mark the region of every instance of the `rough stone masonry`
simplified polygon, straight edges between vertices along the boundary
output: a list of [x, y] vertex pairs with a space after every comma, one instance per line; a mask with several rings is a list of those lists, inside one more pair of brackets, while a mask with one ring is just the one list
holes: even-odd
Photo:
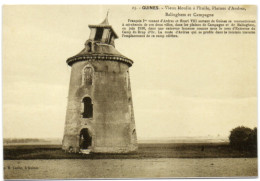
[[129, 69], [132, 65], [133, 61], [122, 55], [115, 49], [114, 40], [118, 37], [111, 25], [109, 25], [107, 17], [100, 25], [89, 25], [91, 32], [89, 40], [86, 41], [84, 49], [79, 54], [67, 59], [67, 63], [71, 68], [71, 75], [69, 89], [64, 135], [62, 143], [62, 149], [71, 152], [79, 152], [85, 150], [96, 153], [126, 153], [135, 151], [137, 148], [137, 140], [134, 115], [130, 82]]

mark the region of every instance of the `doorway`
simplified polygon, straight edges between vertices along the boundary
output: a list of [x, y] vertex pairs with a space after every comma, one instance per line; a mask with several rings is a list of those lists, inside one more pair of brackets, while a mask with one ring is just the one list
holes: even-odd
[[92, 144], [92, 139], [91, 135], [90, 135], [88, 130], [87, 128], [83, 128], [80, 132], [80, 141], [79, 139], [80, 143], [80, 149], [88, 149]]

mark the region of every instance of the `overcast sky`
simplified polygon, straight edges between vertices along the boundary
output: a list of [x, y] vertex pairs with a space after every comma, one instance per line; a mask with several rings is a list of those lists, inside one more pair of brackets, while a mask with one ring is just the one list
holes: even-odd
[[[66, 63], [66, 59], [80, 52], [84, 47], [84, 43], [88, 39], [90, 32], [88, 25], [102, 23], [109, 8], [109, 22], [120, 37], [115, 41], [116, 49], [124, 55], [135, 62], [130, 69], [130, 73], [136, 126], [138, 138], [190, 137], [199, 136], [228, 136], [231, 129], [242, 124], [251, 128], [257, 126], [257, 74], [256, 35], [236, 35], [180, 36], [180, 38], [157, 39], [139, 38], [121, 38], [121, 25], [129, 19], [149, 18], [150, 19], [165, 18], [163, 11], [141, 11], [132, 11], [130, 6], [15, 6], [4, 6], [3, 11], [3, 121], [4, 137], [29, 137], [42, 138], [49, 137], [62, 138], [64, 128], [70, 72], [70, 68]], [[214, 15], [219, 19], [254, 19], [256, 14], [256, 8], [250, 8], [239, 17], [238, 12], [231, 12], [227, 13], [219, 12]]]

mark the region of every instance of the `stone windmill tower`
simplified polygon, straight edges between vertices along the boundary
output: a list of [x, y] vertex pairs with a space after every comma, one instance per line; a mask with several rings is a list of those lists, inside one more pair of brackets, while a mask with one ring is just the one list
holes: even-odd
[[64, 135], [62, 143], [62, 149], [68, 151], [78, 152], [83, 149], [87, 149], [95, 153], [125, 153], [137, 150], [137, 142], [133, 109], [129, 72], [129, 67], [133, 65], [133, 61], [119, 53], [115, 48], [114, 40], [119, 38], [108, 21], [107, 17], [100, 25], [88, 25], [91, 30], [89, 40], [85, 42], [85, 47], [81, 52], [74, 56], [67, 59], [67, 63], [71, 68], [71, 73], [65, 126]]

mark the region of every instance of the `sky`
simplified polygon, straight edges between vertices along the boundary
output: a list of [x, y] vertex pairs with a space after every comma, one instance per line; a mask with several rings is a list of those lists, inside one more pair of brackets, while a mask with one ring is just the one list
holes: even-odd
[[[70, 74], [71, 69], [66, 63], [66, 59], [77, 54], [84, 48], [84, 43], [88, 39], [90, 32], [88, 25], [102, 23], [109, 8], [109, 22], [120, 37], [115, 42], [116, 49], [124, 55], [135, 62], [130, 69], [130, 76], [132, 89], [135, 119], [137, 134], [138, 139], [150, 138], [189, 137], [227, 137], [231, 129], [242, 125], [252, 128], [257, 126], [257, 66], [256, 35], [235, 35], [181, 36], [177, 38], [158, 39], [146, 38], [122, 38], [121, 25], [129, 19], [149, 19], [164, 18], [164, 11], [133, 11], [130, 6], [53, 6], [3, 6], [3, 138], [62, 138], [64, 129]], [[219, 19], [256, 19], [256, 8], [249, 8], [241, 15], [240, 12], [216, 12], [215, 17]]]

